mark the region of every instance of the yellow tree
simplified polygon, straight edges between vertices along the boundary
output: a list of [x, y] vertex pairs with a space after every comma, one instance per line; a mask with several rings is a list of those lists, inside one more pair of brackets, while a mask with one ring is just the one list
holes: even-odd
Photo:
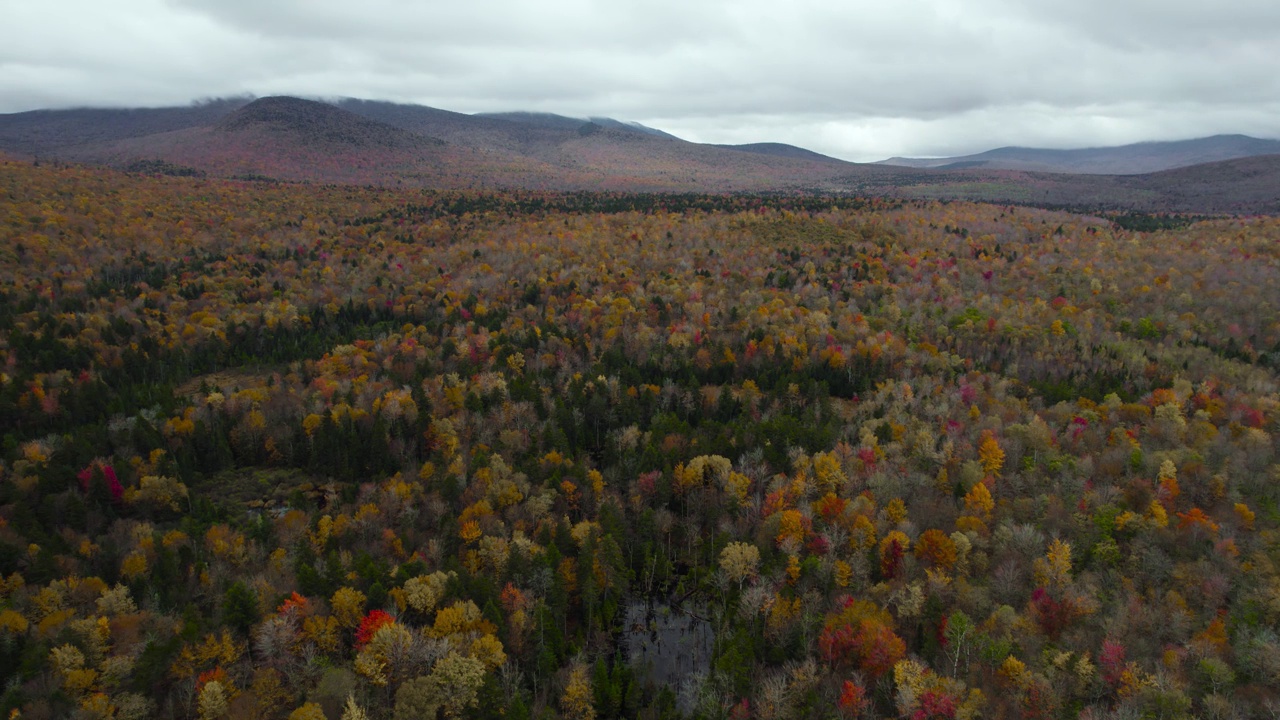
[[579, 663], [574, 665], [570, 672], [564, 692], [560, 699], [560, 704], [565, 717], [571, 720], [594, 720], [596, 713], [593, 703], [593, 693], [588, 673], [585, 665]]
[[756, 575], [760, 560], [760, 552], [756, 546], [745, 542], [731, 542], [723, 549], [720, 556], [721, 567], [730, 581], [737, 582], [740, 586], [747, 578]]
[[991, 431], [984, 431], [979, 447], [979, 460], [985, 472], [993, 477], [999, 477], [1006, 455]]

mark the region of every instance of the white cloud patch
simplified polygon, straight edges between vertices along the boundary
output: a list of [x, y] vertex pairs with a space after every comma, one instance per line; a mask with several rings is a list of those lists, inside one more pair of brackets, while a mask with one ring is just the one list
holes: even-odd
[[1274, 72], [1276, 48], [1280, 47], [1280, 4], [1270, 0], [1107, 0], [899, 0], [893, 3], [831, 0], [705, 0], [545, 0], [539, 4], [508, 0], [401, 2], [393, 0], [47, 0], [2, 0], [7, 29], [0, 47], [0, 112], [84, 105], [159, 105], [239, 93], [358, 97], [420, 103], [465, 112], [522, 109], [634, 119], [688, 138], [710, 142], [786, 141], [844, 158], [866, 160], [896, 155], [955, 155], [1009, 144], [1072, 147], [1238, 132], [1280, 138], [1280, 75]]

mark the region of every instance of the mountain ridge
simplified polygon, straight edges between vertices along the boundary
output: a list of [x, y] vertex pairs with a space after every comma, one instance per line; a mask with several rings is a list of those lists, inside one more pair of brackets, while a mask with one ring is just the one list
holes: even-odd
[[[1280, 212], [1280, 142], [1237, 136], [1077, 151], [998, 148], [980, 157], [932, 159], [933, 167], [848, 162], [785, 143], [718, 145], [691, 142], [640, 124], [606, 118], [574, 118], [546, 113], [490, 113], [471, 115], [424, 106], [348, 98], [320, 100], [280, 96], [256, 99], [235, 98], [179, 108], [52, 110], [0, 115], [0, 152], [16, 157], [101, 164], [132, 171], [314, 182], [458, 189], [519, 189], [539, 191], [708, 192], [810, 193], [932, 199], [962, 199], [1149, 212]], [[1051, 172], [1043, 160], [1009, 168], [993, 167], [993, 158], [1075, 158], [1078, 166], [1120, 153], [1145, 161], [1172, 148], [1179, 157], [1215, 160], [1169, 172], [1117, 174]], [[1220, 155], [1273, 149], [1277, 154], [1218, 159]]]
[[1239, 134], [1222, 134], [1179, 141], [1146, 141], [1124, 145], [1063, 149], [1005, 146], [970, 155], [936, 158], [895, 157], [880, 161], [876, 164], [923, 169], [953, 169], [976, 168], [1081, 174], [1141, 174], [1245, 157], [1280, 154], [1280, 141]]

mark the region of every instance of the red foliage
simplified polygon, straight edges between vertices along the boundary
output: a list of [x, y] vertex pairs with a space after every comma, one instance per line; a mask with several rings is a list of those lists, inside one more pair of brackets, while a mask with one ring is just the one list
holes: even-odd
[[847, 499], [839, 497], [833, 493], [828, 493], [814, 505], [815, 509], [818, 513], [826, 522], [830, 523], [843, 514], [848, 504]]
[[509, 615], [524, 607], [526, 600], [524, 593], [512, 583], [508, 582], [500, 594], [500, 601], [506, 613]]
[[845, 680], [842, 685], [840, 696], [838, 700], [838, 707], [844, 712], [852, 716], [858, 716], [868, 705], [865, 688], [850, 680]]
[[836, 664], [845, 662], [852, 648], [853, 628], [847, 624], [836, 627], [828, 627], [823, 629], [818, 640], [820, 654], [824, 661], [830, 664]]
[[99, 479], [105, 484], [112, 502], [119, 505], [123, 500], [123, 488], [112, 466], [104, 463], [100, 460], [96, 460], [76, 474], [83, 492], [88, 493], [95, 479]]
[[1042, 632], [1052, 640], [1056, 640], [1074, 616], [1074, 609], [1069, 599], [1059, 600], [1053, 597], [1046, 588], [1041, 587], [1036, 589], [1033, 593], [1031, 601], [1031, 610]]
[[882, 577], [886, 580], [891, 580], [897, 576], [901, 569], [904, 551], [899, 541], [894, 538], [884, 550], [881, 556], [880, 569]]
[[1214, 522], [1198, 507], [1194, 507], [1188, 512], [1184, 513], [1180, 512], [1176, 513], [1179, 520], [1178, 526], [1179, 530], [1198, 527], [1202, 528], [1210, 534], [1216, 534], [1220, 527]]
[[870, 619], [862, 619], [856, 628], [847, 624], [824, 628], [819, 637], [819, 651], [825, 661], [832, 664], [844, 664], [857, 663], [858, 667], [874, 679], [890, 671], [896, 663], [904, 657], [906, 650], [904, 641], [885, 625]]
[[221, 666], [201, 672], [197, 677], [196, 692], [199, 693], [208, 682], [217, 681], [225, 685], [227, 681], [227, 673]]
[[956, 717], [957, 704], [955, 698], [946, 693], [929, 690], [921, 694], [919, 706], [911, 716], [912, 720], [949, 720]]
[[876, 679], [892, 670], [893, 666], [906, 655], [905, 643], [887, 626], [864, 619], [855, 640], [855, 646], [861, 660], [860, 667], [867, 674]]
[[867, 470], [869, 471], [873, 470], [877, 459], [874, 449], [863, 447], [857, 452], [857, 456], [864, 464]]
[[806, 544], [807, 551], [812, 555], [821, 556], [825, 555], [830, 549], [828, 541], [822, 535], [813, 535]]
[[1112, 641], [1102, 641], [1102, 650], [1098, 652], [1098, 668], [1101, 672], [1103, 681], [1113, 689], [1120, 686], [1120, 675], [1124, 673], [1124, 658], [1125, 652], [1123, 644]]
[[1053, 689], [1042, 679], [1037, 679], [1030, 683], [1021, 697], [1020, 707], [1021, 717], [1025, 720], [1051, 720], [1058, 717], [1059, 700]]
[[308, 601], [306, 597], [300, 595], [295, 591], [277, 608], [277, 613], [282, 615], [292, 612], [299, 614], [305, 614], [308, 607]]
[[788, 508], [791, 504], [791, 499], [786, 489], [782, 489], [767, 494], [761, 512], [761, 516], [766, 518], [784, 509]]
[[355, 640], [355, 645], [357, 649], [363, 648], [372, 638], [379, 628], [391, 624], [395, 621], [389, 614], [381, 610], [371, 610], [362, 621], [356, 633]]
[[652, 471], [640, 475], [637, 479], [637, 486], [641, 494], [646, 497], [651, 497], [656, 493], [657, 487], [657, 482], [661, 475], [661, 471]]

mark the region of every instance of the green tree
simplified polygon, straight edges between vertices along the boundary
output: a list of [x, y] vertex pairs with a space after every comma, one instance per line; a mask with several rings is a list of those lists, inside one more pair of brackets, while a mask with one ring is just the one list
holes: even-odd
[[250, 627], [260, 619], [260, 615], [257, 594], [242, 581], [237, 581], [230, 586], [224, 595], [222, 606], [223, 619], [226, 624], [242, 632], [247, 633]]

